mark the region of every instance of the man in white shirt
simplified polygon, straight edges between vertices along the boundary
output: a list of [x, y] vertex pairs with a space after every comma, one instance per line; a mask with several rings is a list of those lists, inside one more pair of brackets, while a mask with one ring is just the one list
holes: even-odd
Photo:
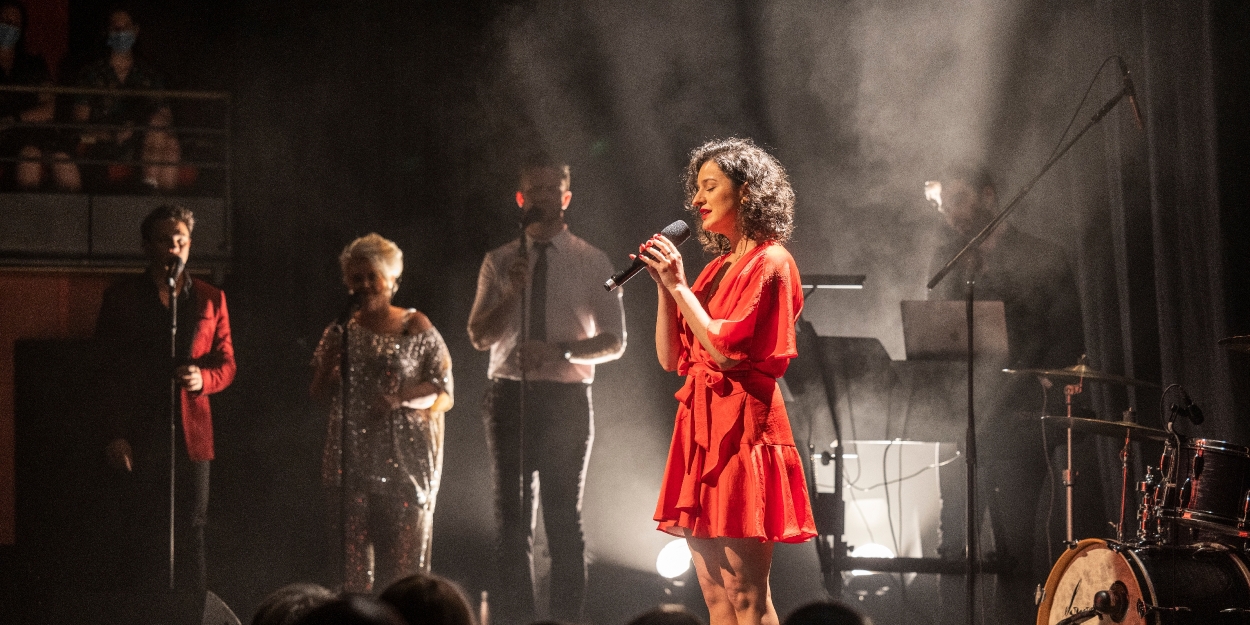
[[501, 531], [497, 550], [499, 583], [492, 611], [503, 621], [533, 621], [536, 580], [531, 580], [531, 550], [536, 522], [535, 506], [540, 503], [551, 560], [551, 617], [566, 622], [580, 622], [586, 583], [584, 547], [580, 516], [582, 493], [594, 432], [590, 388], [596, 364], [617, 359], [624, 353], [626, 336], [620, 290], [608, 294], [601, 283], [614, 269], [604, 253], [569, 232], [563, 218], [571, 198], [569, 166], [543, 157], [526, 163], [521, 169], [516, 201], [523, 212], [524, 236], [487, 253], [481, 268], [467, 331], [475, 348], [490, 351], [488, 375], [491, 381], [484, 399], [484, 415], [495, 480], [495, 508]]

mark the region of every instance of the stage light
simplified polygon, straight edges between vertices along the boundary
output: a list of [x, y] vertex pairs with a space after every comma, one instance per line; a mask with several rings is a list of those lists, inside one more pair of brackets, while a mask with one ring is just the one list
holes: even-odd
[[[893, 551], [887, 547], [883, 545], [875, 543], [868, 543], [855, 547], [850, 554], [853, 557], [892, 558], [896, 557]], [[869, 575], [874, 572], [863, 570], [852, 570], [850, 575], [854, 576]]]
[[691, 565], [691, 553], [685, 539], [675, 539], [664, 546], [657, 557], [656, 564], [657, 572], [662, 576], [669, 579], [677, 578], [687, 572]]

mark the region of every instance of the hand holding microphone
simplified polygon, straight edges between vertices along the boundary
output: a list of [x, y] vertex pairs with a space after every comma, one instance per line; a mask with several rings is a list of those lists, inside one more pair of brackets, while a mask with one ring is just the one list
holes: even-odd
[[649, 241], [641, 246], [638, 254], [630, 256], [636, 260], [640, 260], [645, 263], [648, 272], [657, 283], [666, 290], [670, 290], [680, 284], [685, 284], [684, 265], [682, 258], [675, 244], [665, 236], [657, 234]]
[[684, 282], [684, 269], [677, 247], [686, 241], [690, 235], [690, 228], [683, 220], [677, 220], [664, 228], [662, 232], [640, 245], [639, 253], [630, 255], [633, 262], [630, 266], [608, 279], [603, 285], [606, 290], [611, 291], [623, 284], [645, 267], [657, 282], [669, 289], [678, 282]]

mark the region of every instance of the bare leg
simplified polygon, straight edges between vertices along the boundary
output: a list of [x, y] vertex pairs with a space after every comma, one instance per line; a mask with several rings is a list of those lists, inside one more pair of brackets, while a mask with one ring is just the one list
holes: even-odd
[[774, 543], [751, 539], [717, 538], [706, 539], [688, 538], [700, 585], [709, 609], [711, 625], [778, 625], [779, 620], [772, 602], [768, 580]]
[[21, 148], [19, 152], [19, 157], [26, 160], [17, 161], [15, 169], [15, 182], [20, 189], [27, 190], [37, 189], [42, 181], [43, 165], [41, 161], [42, 153], [39, 148], [29, 145]]

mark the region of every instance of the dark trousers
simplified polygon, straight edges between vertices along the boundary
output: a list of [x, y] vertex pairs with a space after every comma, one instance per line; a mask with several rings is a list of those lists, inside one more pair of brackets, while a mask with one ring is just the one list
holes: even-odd
[[[551, 616], [560, 621], [580, 622], [586, 585], [585, 546], [581, 522], [581, 506], [586, 470], [593, 439], [593, 418], [590, 385], [578, 383], [529, 382], [524, 395], [525, 415], [521, 418], [521, 382], [508, 380], [494, 380], [484, 398], [484, 416], [495, 487], [495, 508], [500, 530], [496, 553], [499, 586], [493, 608], [502, 622], [533, 620], [537, 590], [549, 582]], [[537, 579], [531, 572], [538, 569], [533, 560], [533, 550], [540, 510], [550, 555], [550, 580]]]
[[[106, 549], [110, 556], [111, 580], [115, 589], [128, 592], [164, 593], [169, 591], [169, 459], [168, 440], [132, 441], [135, 465], [130, 473], [116, 473], [109, 523], [114, 538]], [[210, 461], [193, 462], [189, 459], [179, 430], [175, 487], [175, 590], [202, 600], [206, 589], [206, 566], [204, 536], [209, 496]]]

